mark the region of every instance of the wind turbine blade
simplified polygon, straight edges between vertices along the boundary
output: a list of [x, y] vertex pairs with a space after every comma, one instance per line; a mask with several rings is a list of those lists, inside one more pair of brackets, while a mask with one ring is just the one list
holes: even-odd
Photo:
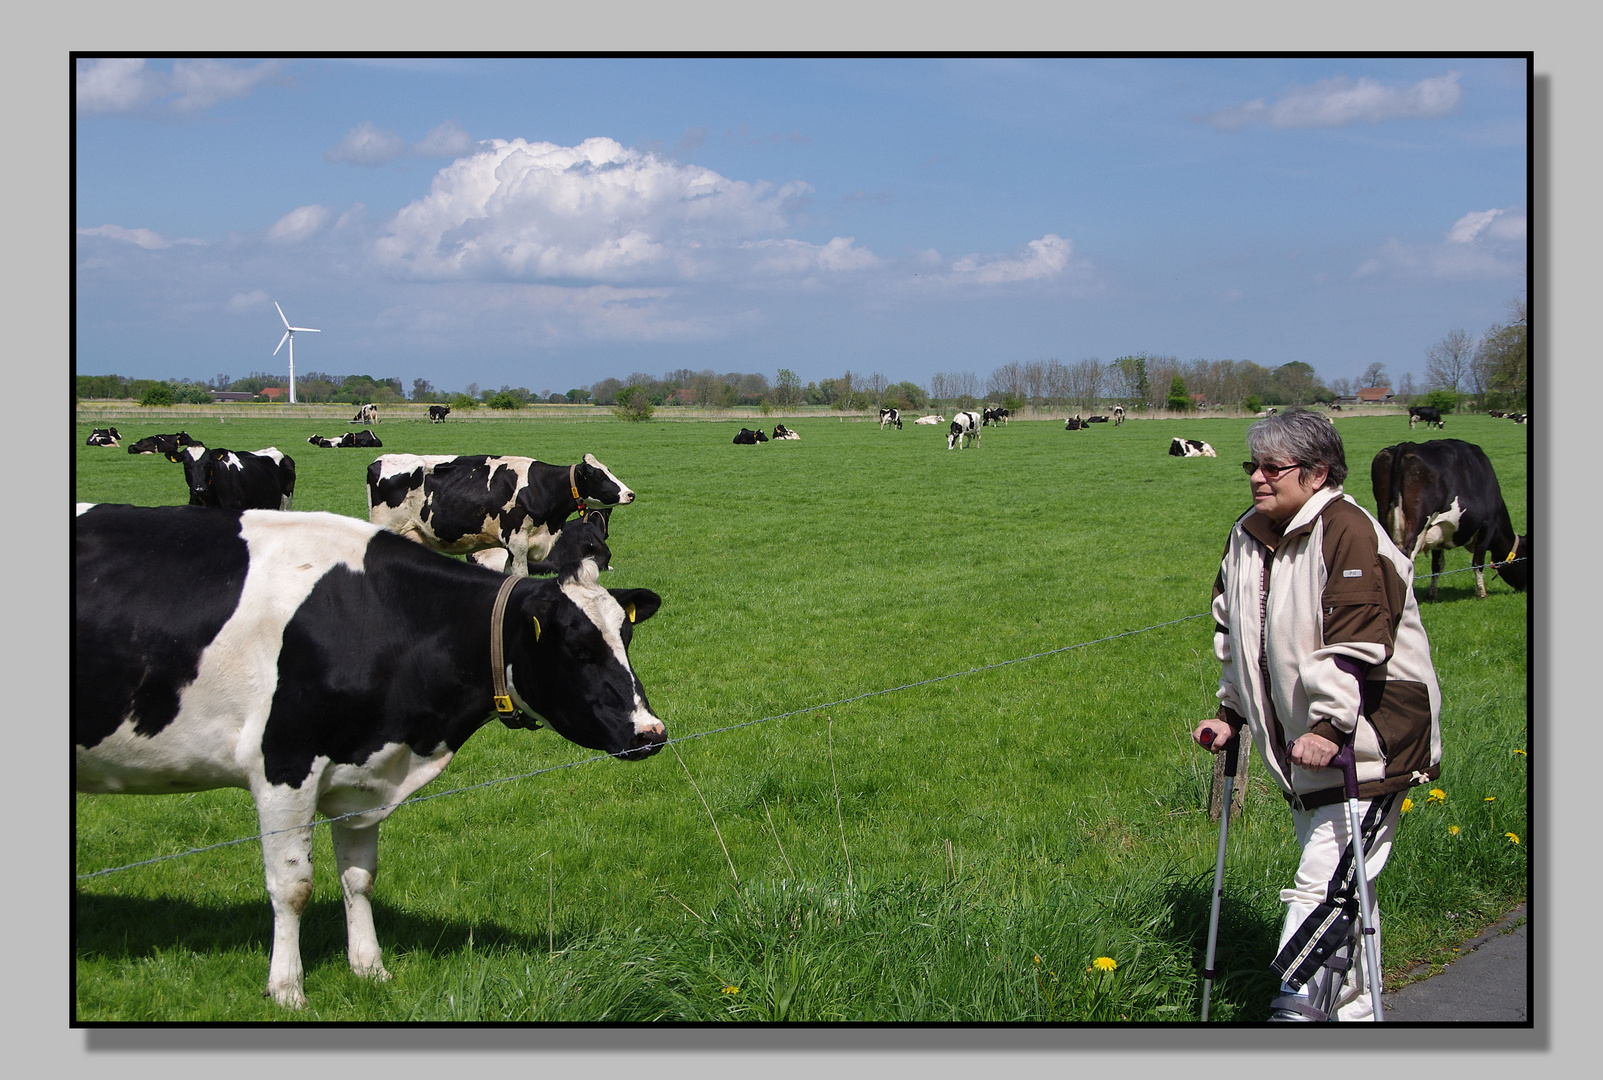
[[296, 327], [291, 327], [291, 329], [297, 332], [307, 331], [308, 332], [322, 332], [316, 328]]
[[276, 356], [278, 351], [282, 348], [286, 341], [290, 341], [293, 331], [287, 329], [286, 332], [275, 349], [272, 355]]
[[282, 310], [275, 300], [275, 307], [280, 315], [283, 322], [287, 329], [291, 328], [287, 322], [287, 318], [282, 311]]

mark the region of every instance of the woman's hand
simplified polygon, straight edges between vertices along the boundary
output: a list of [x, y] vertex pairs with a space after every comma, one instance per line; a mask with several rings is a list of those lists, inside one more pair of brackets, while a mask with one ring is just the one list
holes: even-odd
[[1310, 732], [1298, 738], [1290, 747], [1289, 756], [1293, 763], [1305, 769], [1313, 770], [1325, 768], [1340, 748], [1337, 744], [1319, 735]]
[[[1198, 744], [1213, 753], [1218, 754], [1222, 751], [1233, 735], [1233, 731], [1230, 725], [1214, 717], [1201, 722], [1193, 733], [1193, 738]], [[1211, 743], [1204, 739], [1204, 732], [1213, 732]]]

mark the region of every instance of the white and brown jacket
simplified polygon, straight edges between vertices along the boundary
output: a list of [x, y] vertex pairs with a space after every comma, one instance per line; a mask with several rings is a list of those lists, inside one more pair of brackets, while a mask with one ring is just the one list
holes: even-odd
[[1338, 744], [1354, 739], [1360, 798], [1372, 798], [1438, 778], [1440, 769], [1440, 693], [1412, 585], [1413, 566], [1372, 516], [1338, 488], [1318, 490], [1282, 530], [1251, 509], [1233, 526], [1214, 588], [1215, 652], [1222, 665], [1218, 717], [1238, 732], [1247, 723], [1262, 758], [1291, 805], [1309, 809], [1343, 799], [1340, 770], [1305, 770], [1289, 762], [1287, 746], [1310, 730]]

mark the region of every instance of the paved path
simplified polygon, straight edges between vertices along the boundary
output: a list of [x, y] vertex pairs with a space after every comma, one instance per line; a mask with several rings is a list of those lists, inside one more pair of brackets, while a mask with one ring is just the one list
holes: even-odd
[[1522, 903], [1479, 937], [1464, 944], [1460, 956], [1436, 975], [1382, 995], [1384, 1018], [1387, 1022], [1524, 1022], [1528, 1020], [1528, 938], [1527, 905]]

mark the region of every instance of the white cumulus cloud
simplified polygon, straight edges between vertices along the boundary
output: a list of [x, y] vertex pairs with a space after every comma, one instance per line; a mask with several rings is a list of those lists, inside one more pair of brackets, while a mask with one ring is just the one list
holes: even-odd
[[1069, 264], [1072, 253], [1072, 241], [1050, 233], [1037, 240], [1030, 241], [1022, 257], [1012, 259], [996, 257], [967, 256], [954, 262], [951, 269], [953, 278], [988, 283], [1018, 282], [1054, 276], [1062, 273]]
[[225, 100], [242, 97], [278, 75], [283, 62], [270, 60], [251, 65], [208, 59], [175, 60], [169, 71], [156, 70], [143, 59], [113, 58], [79, 61], [75, 70], [75, 107], [80, 114], [134, 113], [148, 108], [169, 113], [199, 113]]
[[[803, 184], [734, 181], [706, 168], [625, 147], [609, 138], [592, 138], [572, 147], [520, 140], [487, 140], [437, 173], [429, 194], [399, 211], [374, 249], [380, 263], [396, 273], [419, 279], [580, 280], [596, 281], [687, 280], [730, 269], [730, 261], [752, 258], [746, 242], [773, 239], [786, 228], [785, 207], [812, 190]], [[824, 245], [829, 250], [813, 259], [818, 266], [863, 256]]]
[[1424, 79], [1411, 86], [1390, 86], [1366, 77], [1354, 80], [1339, 76], [1307, 86], [1292, 85], [1273, 104], [1257, 99], [1208, 114], [1203, 119], [1217, 128], [1231, 130], [1257, 123], [1280, 129], [1337, 127], [1402, 118], [1426, 119], [1454, 114], [1463, 97], [1458, 71]]
[[314, 204], [296, 208], [285, 215], [268, 229], [267, 238], [271, 241], [281, 243], [295, 243], [306, 239], [322, 228], [328, 221], [333, 212], [331, 207]]

